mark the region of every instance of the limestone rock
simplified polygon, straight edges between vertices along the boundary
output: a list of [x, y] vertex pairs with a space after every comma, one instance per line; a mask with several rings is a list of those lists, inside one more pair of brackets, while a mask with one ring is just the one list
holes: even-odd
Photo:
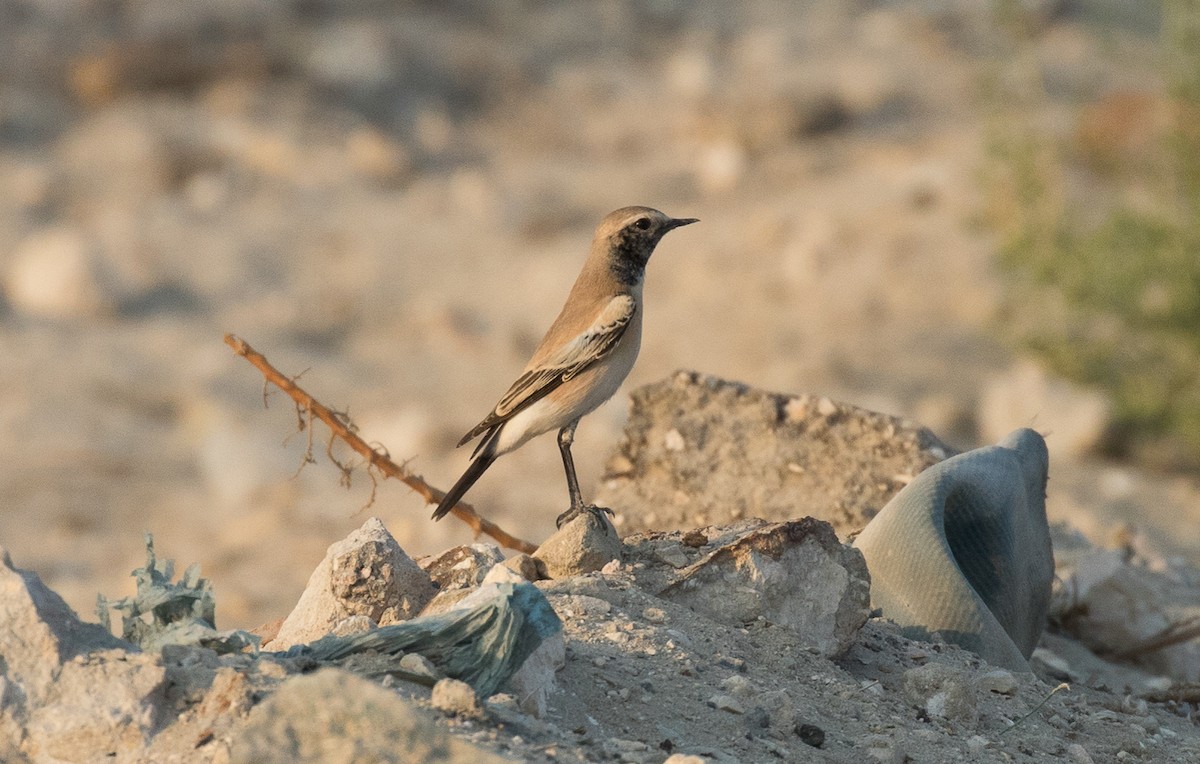
[[156, 728], [168, 705], [163, 695], [165, 671], [159, 657], [116, 650], [74, 659], [64, 664], [46, 704], [31, 710], [27, 746], [41, 760], [72, 762], [90, 762], [105, 756], [123, 755], [143, 748]]
[[678, 573], [678, 578], [659, 593], [663, 598], [685, 605], [721, 623], [740, 625], [762, 618], [770, 622], [795, 629], [812, 646], [828, 657], [843, 653], [869, 615], [869, 577], [861, 553], [839, 542], [829, 524], [812, 518], [797, 521], [763, 525], [719, 547]]
[[970, 726], [974, 725], [978, 718], [978, 710], [975, 689], [970, 677], [963, 670], [937, 663], [929, 663], [904, 672], [903, 680], [906, 695], [911, 702], [923, 709], [931, 717], [938, 717]]
[[926, 429], [900, 419], [811, 396], [790, 396], [767, 392], [693, 372], [679, 372], [672, 377], [633, 392], [631, 412], [623, 440], [607, 466], [597, 501], [618, 511], [623, 533], [654, 529], [687, 529], [710, 524], [725, 524], [747, 516], [786, 521], [810, 515], [830, 522], [841, 536], [860, 529], [913, 476], [953, 452]]
[[597, 571], [613, 560], [619, 560], [622, 555], [622, 546], [620, 538], [604, 512], [583, 512], [566, 524], [544, 542], [532, 557], [544, 562], [548, 573], [553, 578], [561, 578]]
[[353, 615], [364, 615], [381, 626], [415, 617], [438, 592], [429, 575], [410, 559], [378, 519], [370, 518], [360, 529], [330, 547], [324, 559], [313, 573], [294, 610], [285, 620], [270, 646], [276, 650], [313, 641], [331, 632], [338, 623]]
[[504, 562], [504, 556], [500, 548], [492, 544], [472, 544], [452, 548], [436, 555], [421, 559], [418, 564], [432, 579], [442, 591], [474, 587], [480, 584], [486, 574], [494, 565]]
[[372, 761], [398, 764], [417, 761], [433, 764], [498, 764], [503, 758], [451, 737], [447, 729], [394, 693], [346, 671], [324, 668], [312, 674], [287, 679], [274, 694], [251, 712], [247, 724], [236, 732], [231, 747], [231, 764], [290, 764], [297, 762], [348, 761]]
[[54, 592], [44, 585], [34, 573], [15, 568], [7, 551], [0, 547], [0, 638], [0, 676], [9, 686], [0, 696], [6, 706], [10, 697], [22, 697], [30, 707], [44, 702], [54, 690], [54, 685], [68, 660], [92, 651], [117, 648], [135, 649], [130, 645], [115, 638], [99, 624], [82, 623], [68, 605]]

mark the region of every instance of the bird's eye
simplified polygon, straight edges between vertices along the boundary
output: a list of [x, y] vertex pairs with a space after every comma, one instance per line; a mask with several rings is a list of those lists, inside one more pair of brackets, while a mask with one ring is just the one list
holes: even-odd
[[644, 218], [640, 218], [634, 222], [634, 226], [640, 230], [649, 230], [651, 223], [648, 218], [642, 217]]

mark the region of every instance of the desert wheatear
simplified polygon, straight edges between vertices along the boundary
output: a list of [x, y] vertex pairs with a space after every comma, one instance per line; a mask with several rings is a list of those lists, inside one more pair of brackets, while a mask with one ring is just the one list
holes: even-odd
[[672, 218], [655, 209], [633, 206], [611, 212], [597, 227], [587, 259], [563, 307], [523, 371], [492, 411], [460, 440], [459, 447], [481, 435], [469, 467], [442, 500], [432, 516], [436, 520], [447, 514], [498, 457], [519, 447], [534, 437], [556, 429], [570, 496], [571, 508], [557, 518], [559, 527], [585, 510], [570, 449], [578, 421], [612, 396], [630, 371], [640, 350], [643, 276], [648, 261], [658, 242], [669, 231], [697, 220]]

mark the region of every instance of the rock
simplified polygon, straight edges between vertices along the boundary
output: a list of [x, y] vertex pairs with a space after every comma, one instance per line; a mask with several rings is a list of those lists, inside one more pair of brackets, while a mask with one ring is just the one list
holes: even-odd
[[701, 756], [677, 753], [671, 755], [664, 760], [663, 764], [707, 764], [710, 760]]
[[0, 546], [0, 636], [0, 680], [7, 686], [0, 699], [6, 706], [27, 711], [43, 704], [60, 691], [57, 685], [64, 667], [72, 659], [98, 650], [135, 649], [132, 645], [117, 639], [98, 624], [83, 623], [59, 596], [43, 584], [36, 574], [15, 568], [7, 551]]
[[1072, 680], [1072, 674], [1070, 665], [1065, 659], [1048, 649], [1039, 647], [1035, 650], [1030, 659], [1031, 666], [1038, 674], [1048, 676], [1054, 679], [1068, 681]]
[[545, 562], [537, 558], [524, 553], [519, 553], [503, 561], [500, 565], [514, 572], [524, 580], [534, 582], [550, 578]]
[[314, 641], [326, 635], [341, 621], [353, 615], [363, 615], [382, 626], [416, 617], [437, 592], [434, 583], [420, 567], [408, 557], [377, 518], [370, 518], [360, 529], [330, 547], [324, 559], [313, 573], [294, 610], [285, 620], [271, 646], [277, 650]]
[[974, 686], [964, 671], [939, 663], [929, 663], [906, 671], [903, 677], [905, 694], [911, 702], [923, 709], [930, 717], [941, 718], [972, 727], [979, 717]]
[[678, 573], [676, 579], [659, 593], [661, 597], [685, 605], [721, 623], [740, 626], [760, 618], [796, 630], [807, 644], [826, 656], [836, 656], [845, 651], [869, 615], [869, 578], [860, 552], [839, 543], [829, 524], [808, 517], [799, 521], [763, 525], [723, 545]]
[[1073, 743], [1067, 747], [1067, 754], [1068, 760], [1074, 764], [1094, 764], [1094, 760], [1083, 746], [1077, 743]]
[[339, 636], [347, 636], [367, 631], [379, 627], [371, 618], [364, 615], [352, 615], [338, 622], [330, 631], [330, 633]]
[[1017, 680], [1013, 673], [1005, 669], [996, 669], [984, 673], [976, 679], [976, 683], [979, 690], [985, 692], [990, 692], [1002, 695], [1010, 696], [1015, 694], [1018, 688]]
[[505, 685], [515, 696], [520, 707], [525, 713], [536, 718], [541, 718], [546, 715], [548, 696], [556, 687], [556, 673], [566, 665], [566, 645], [563, 633], [559, 631], [545, 639], [527, 659]]
[[800, 739], [804, 743], [815, 748], [821, 748], [825, 742], [826, 736], [824, 731], [819, 726], [803, 723], [795, 726], [795, 733]]
[[492, 567], [505, 561], [501, 549], [493, 544], [474, 544], [454, 547], [439, 554], [424, 558], [417, 563], [426, 572], [442, 591], [474, 587], [480, 584], [487, 573]]
[[4, 290], [8, 300], [15, 309], [32, 316], [57, 319], [77, 319], [97, 316], [112, 307], [100, 261], [90, 245], [80, 232], [67, 226], [36, 231], [20, 242], [11, 254], [10, 264], [3, 274]]
[[325, 668], [311, 674], [287, 679], [273, 695], [253, 709], [246, 724], [235, 732], [231, 747], [230, 764], [283, 764], [324, 761], [424, 762], [452, 764], [498, 764], [504, 760], [491, 753], [450, 736], [448, 730], [421, 712], [410, 702], [369, 681], [339, 669]]
[[450, 678], [445, 678], [438, 681], [433, 687], [431, 701], [433, 707], [450, 715], [474, 718], [479, 718], [483, 716], [483, 708], [473, 688], [465, 682]]
[[693, 372], [680, 372], [669, 379], [635, 390], [623, 440], [607, 467], [597, 501], [618, 510], [624, 533], [656, 529], [688, 529], [707, 524], [726, 524], [745, 516], [786, 521], [809, 515], [830, 522], [841, 536], [861, 529], [909, 479], [953, 452], [928, 431], [904, 420], [813, 397], [770, 393]]
[[744, 676], [739, 674], [735, 674], [722, 681], [721, 688], [728, 693], [743, 700], [747, 700], [759, 693], [751, 682]]
[[858, 741], [855, 747], [860, 750], [871, 760], [886, 764], [902, 764], [908, 760], [905, 752], [898, 742], [889, 736], [880, 734], [871, 734]]
[[1051, 375], [1033, 361], [1024, 361], [988, 383], [981, 396], [977, 417], [981, 436], [986, 442], [995, 442], [1015, 428], [1035, 426], [1043, 432], [1052, 432], [1056, 455], [1074, 457], [1096, 452], [1104, 445], [1112, 430], [1113, 405], [1103, 393], [1086, 389]]
[[29, 714], [27, 749], [40, 753], [39, 760], [74, 762], [90, 762], [106, 756], [116, 756], [143, 749], [169, 705], [164, 695], [166, 673], [158, 656], [128, 653], [123, 650], [112, 650], [76, 658], [63, 664], [49, 696]]
[[1127, 563], [1119, 553], [1111, 551], [1097, 551], [1079, 559], [1076, 564], [1071, 588], [1074, 604], [1064, 616], [1066, 629], [1093, 652], [1117, 660], [1136, 654], [1139, 666], [1181, 682], [1200, 682], [1200, 644], [1194, 639], [1168, 640], [1154, 649], [1144, 648], [1174, 630], [1183, 631], [1176, 624], [1190, 623], [1200, 611], [1200, 593], [1188, 578], [1154, 570], [1145, 566]]
[[577, 516], [553, 534], [538, 549], [532, 557], [543, 562], [550, 578], [563, 578], [598, 571], [611, 561], [621, 559], [622, 547], [620, 538], [604, 511], [588, 511]]
[[717, 694], [709, 698], [707, 703], [710, 707], [736, 714], [744, 714], [746, 710], [742, 702], [733, 696], [725, 694]]
[[442, 674], [431, 661], [418, 653], [407, 653], [401, 657], [399, 664], [399, 668], [412, 674], [435, 680], [442, 678]]

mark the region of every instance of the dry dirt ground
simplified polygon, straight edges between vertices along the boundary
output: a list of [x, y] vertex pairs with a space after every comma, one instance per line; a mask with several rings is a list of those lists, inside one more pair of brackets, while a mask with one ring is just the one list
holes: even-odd
[[[649, 266], [643, 355], [625, 390], [689, 367], [774, 390], [825, 395], [919, 421], [959, 448], [977, 443], [981, 389], [1015, 361], [993, 332], [998, 283], [992, 235], [979, 224], [988, 115], [980, 84], [998, 65], [995, 22], [981, 3], [624, 2], [608, 4], [243, 2], [194, 7], [168, 3], [76, 5], [17, 0], [0, 11], [0, 225], [0, 542], [83, 614], [99, 593], [126, 595], [148, 529], [166, 555], [199, 561], [216, 586], [222, 627], [253, 626], [287, 613], [326, 547], [362, 522], [371, 482], [360, 469], [347, 493], [323, 459], [296, 475], [307, 441], [281, 395], [263, 411], [259, 375], [221, 344], [223, 332], [237, 332], [330, 405], [348, 409], [364, 435], [444, 487], [467, 463], [452, 446], [509, 384], [559, 307], [597, 220], [611, 208], [639, 202], [703, 221], [669, 237]], [[1153, 476], [1060, 453], [1053, 437], [1049, 512], [1104, 544], [1114, 534], [1151, 554], [1200, 560], [1200, 495], [1192, 478]], [[1031, 50], [1046, 70], [1047, 94], [1036, 122], [1052, 135], [1072, 131], [1075, 109], [1117, 87], [1155, 88], [1153, 27], [1098, 0], [1042, 6]], [[547, 439], [501, 460], [468, 497], [500, 525], [536, 541], [546, 537], [566, 500], [556, 449]], [[429, 509], [403, 487], [381, 483], [371, 508], [414, 556], [469, 540], [461, 525], [427, 522]], [[625, 422], [625, 391], [580, 426], [575, 455], [587, 486], [594, 486]], [[744, 652], [752, 682], [779, 669], [768, 639], [746, 633], [710, 654]], [[848, 693], [862, 695], [851, 666], [819, 674]], [[578, 634], [583, 663], [602, 657], [605, 639]], [[642, 688], [620, 712], [657, 702]], [[876, 708], [863, 728], [889, 725], [887, 709]], [[1013, 426], [1037, 423], [1038, 410], [1017, 413]], [[1045, 688], [1021, 689], [1022, 711]], [[688, 709], [742, 725], [699, 704]]]

